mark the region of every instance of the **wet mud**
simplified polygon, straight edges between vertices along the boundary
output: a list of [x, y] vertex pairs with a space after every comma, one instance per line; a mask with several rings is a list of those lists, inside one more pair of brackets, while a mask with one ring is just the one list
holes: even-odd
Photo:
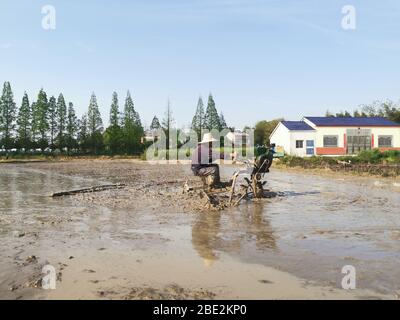
[[[273, 169], [267, 176], [270, 197], [256, 201], [244, 201], [239, 206], [221, 211], [203, 211], [204, 201], [195, 193], [183, 194], [183, 185], [187, 181], [192, 185], [202, 184], [191, 173], [188, 165], [165, 165], [157, 166], [134, 160], [80, 160], [65, 162], [0, 165], [0, 194], [3, 205], [0, 209], [0, 299], [46, 299], [59, 298], [128, 299], [297, 298], [372, 298], [397, 299], [400, 288], [400, 218], [400, 189], [395, 182], [387, 179], [310, 175], [305, 173]], [[70, 196], [54, 199], [49, 196], [53, 192], [83, 188], [110, 183], [126, 184], [125, 188]], [[341, 288], [342, 266], [351, 264], [357, 269], [357, 290], [346, 291]], [[57, 290], [45, 290], [41, 288], [43, 265], [53, 265], [56, 271]], [[227, 166], [222, 169], [223, 179], [228, 180], [236, 168]]]

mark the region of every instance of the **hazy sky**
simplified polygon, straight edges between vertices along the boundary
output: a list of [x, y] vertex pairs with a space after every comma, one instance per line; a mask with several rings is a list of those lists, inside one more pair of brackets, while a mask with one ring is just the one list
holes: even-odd
[[[112, 1], [76, 0], [0, 0], [0, 81], [10, 81], [19, 106], [25, 89], [33, 101], [42, 86], [50, 96], [62, 91], [67, 101], [73, 101], [80, 116], [87, 108], [91, 92], [96, 93], [103, 118], [107, 124], [112, 92], [117, 90], [122, 108], [127, 89], [131, 91], [136, 108], [145, 124], [149, 124], [154, 114], [162, 117], [169, 97], [177, 124], [181, 126], [190, 123], [200, 93], [206, 101], [209, 92], [213, 93], [218, 111], [222, 111], [229, 125], [241, 128], [245, 125], [254, 125], [256, 120], [283, 117], [289, 120], [299, 119], [303, 115], [322, 116], [327, 109], [334, 111], [353, 108], [376, 99], [400, 99], [400, 1], [352, 0], [343, 1], [329, 0], [263, 0], [116, 0]], [[342, 30], [342, 6], [352, 4], [357, 10], [356, 30]], [[42, 29], [42, 5], [52, 4], [56, 10], [56, 30]]]

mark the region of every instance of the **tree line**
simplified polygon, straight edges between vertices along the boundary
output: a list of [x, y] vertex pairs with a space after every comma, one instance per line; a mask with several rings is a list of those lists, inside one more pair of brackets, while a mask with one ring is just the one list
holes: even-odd
[[[26, 91], [18, 108], [15, 102], [10, 83], [6, 81], [3, 86], [0, 102], [0, 151], [6, 152], [13, 151], [20, 153], [44, 152], [53, 153], [63, 153], [71, 155], [102, 154], [141, 154], [147, 145], [143, 139], [145, 135], [139, 114], [135, 109], [132, 97], [128, 90], [122, 112], [120, 111], [119, 100], [116, 92], [112, 93], [109, 116], [109, 125], [105, 130], [95, 94], [91, 95], [87, 111], [78, 120], [73, 102], [67, 102], [62, 93], [57, 97], [47, 95], [42, 87], [35, 100], [31, 102]], [[213, 96], [209, 94], [206, 109], [202, 97], [198, 99], [196, 110], [189, 128], [196, 132], [200, 141], [204, 130], [216, 130], [220, 131], [228, 128], [223, 113], [218, 113]], [[171, 132], [180, 130], [175, 127], [170, 101], [161, 122], [155, 115], [149, 128], [154, 132], [160, 130], [164, 132], [168, 144]], [[229, 128], [232, 132], [235, 128]]]
[[76, 115], [74, 106], [72, 102], [67, 103], [61, 92], [56, 99], [53, 95], [49, 99], [43, 87], [39, 92], [35, 101], [31, 103], [25, 91], [19, 109], [16, 105], [10, 83], [6, 81], [3, 86], [0, 102], [0, 149], [7, 152], [11, 150], [26, 153], [34, 151], [67, 153], [72, 154], [137, 154], [143, 151], [143, 144], [141, 140], [144, 134], [144, 130], [138, 113], [135, 109], [129, 90], [126, 97], [123, 112], [120, 112], [117, 92], [113, 92], [110, 110], [110, 123], [105, 131], [95, 93], [91, 95], [88, 109], [79, 120]]
[[[232, 132], [234, 128], [228, 128], [226, 121], [222, 112], [218, 114], [215, 102], [212, 94], [209, 94], [208, 100], [206, 109], [204, 107], [204, 103], [202, 97], [199, 97], [196, 108], [195, 113], [190, 124], [190, 129], [197, 133], [197, 137], [199, 141], [202, 139], [202, 134], [206, 130], [210, 131], [212, 130], [216, 130], [220, 131], [224, 129], [230, 129]], [[166, 136], [167, 149], [169, 149], [168, 142], [169, 144], [169, 136], [172, 130], [178, 131], [179, 133], [180, 129], [175, 128], [173, 116], [170, 102], [168, 100], [167, 108], [164, 117], [161, 122], [159, 120], [156, 115], [152, 120], [150, 128], [154, 133], [158, 130], [162, 130]]]
[[396, 103], [390, 100], [382, 101], [376, 100], [370, 104], [366, 104], [362, 105], [357, 109], [351, 112], [347, 111], [341, 111], [337, 113], [332, 113], [327, 109], [325, 116], [330, 117], [383, 117], [398, 123], [400, 123], [400, 102]]

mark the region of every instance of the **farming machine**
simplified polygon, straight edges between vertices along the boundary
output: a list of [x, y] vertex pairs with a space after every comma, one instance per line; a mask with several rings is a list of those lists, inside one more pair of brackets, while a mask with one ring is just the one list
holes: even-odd
[[255, 149], [255, 153], [256, 157], [252, 160], [236, 160], [237, 163], [241, 163], [245, 165], [245, 167], [235, 171], [229, 182], [222, 182], [216, 185], [211, 185], [208, 179], [203, 179], [203, 186], [196, 188], [190, 187], [186, 181], [184, 188], [184, 193], [198, 190], [201, 198], [207, 199], [204, 207], [222, 209], [227, 207], [239, 205], [242, 200], [260, 199], [265, 197], [267, 193], [264, 187], [267, 182], [264, 178], [266, 173], [268, 173], [274, 157], [274, 145], [271, 145], [270, 149], [264, 146], [257, 146]]

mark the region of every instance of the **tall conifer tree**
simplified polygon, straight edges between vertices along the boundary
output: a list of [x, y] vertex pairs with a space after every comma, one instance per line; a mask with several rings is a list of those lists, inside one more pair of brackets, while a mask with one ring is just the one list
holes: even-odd
[[65, 136], [66, 132], [67, 112], [67, 108], [66, 103], [64, 97], [62, 93], [60, 93], [57, 100], [57, 120], [58, 130], [57, 140], [60, 150], [63, 150], [66, 146]]
[[141, 151], [141, 139], [143, 136], [143, 129], [139, 115], [135, 110], [133, 101], [129, 91], [128, 90], [127, 96], [125, 101], [123, 123], [123, 128], [124, 142], [125, 152], [129, 154], [135, 153]]
[[87, 116], [89, 143], [92, 152], [96, 154], [99, 153], [103, 145], [103, 139], [102, 134], [103, 128], [103, 124], [101, 116], [97, 102], [97, 99], [94, 92], [91, 97]]
[[221, 126], [219, 117], [212, 94], [210, 94], [208, 100], [207, 108], [205, 114], [205, 127], [209, 130], [221, 130]]
[[18, 148], [22, 148], [26, 151], [31, 148], [31, 139], [32, 113], [27, 93], [25, 91], [19, 111], [17, 119], [17, 134]]
[[56, 139], [58, 127], [57, 110], [57, 104], [56, 100], [54, 96], [51, 96], [49, 100], [48, 109], [49, 125], [50, 143], [50, 147], [53, 151], [56, 147]]
[[3, 88], [2, 95], [0, 99], [0, 132], [2, 132], [1, 143], [7, 151], [12, 148], [14, 143], [13, 139], [15, 126], [16, 114], [16, 105], [14, 101], [13, 94], [11, 88], [10, 82], [4, 82]]
[[43, 151], [48, 147], [48, 132], [49, 128], [48, 113], [48, 100], [45, 92], [42, 88], [38, 93], [38, 98], [33, 108], [33, 123], [32, 130], [37, 140], [35, 141], [37, 146]]
[[66, 131], [66, 145], [68, 152], [77, 147], [77, 139], [76, 141], [78, 128], [78, 123], [74, 108], [73, 103], [70, 102], [68, 106], [67, 116]]
[[201, 140], [201, 133], [202, 131], [205, 127], [205, 123], [204, 105], [203, 101], [201, 97], [199, 97], [199, 98], [195, 114], [192, 121], [191, 128], [193, 130], [196, 132], [198, 137], [199, 141]]

